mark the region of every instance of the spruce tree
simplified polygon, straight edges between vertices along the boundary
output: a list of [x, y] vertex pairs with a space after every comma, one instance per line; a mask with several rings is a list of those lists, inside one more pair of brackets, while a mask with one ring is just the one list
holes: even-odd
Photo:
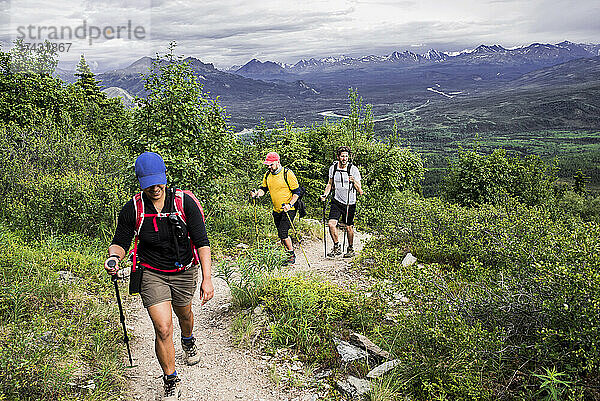
[[86, 100], [99, 104], [103, 104], [107, 99], [106, 95], [100, 90], [100, 82], [95, 79], [95, 75], [91, 70], [83, 55], [81, 55], [80, 61], [77, 67], [75, 75], [79, 79], [75, 82], [75, 86], [82, 90]]

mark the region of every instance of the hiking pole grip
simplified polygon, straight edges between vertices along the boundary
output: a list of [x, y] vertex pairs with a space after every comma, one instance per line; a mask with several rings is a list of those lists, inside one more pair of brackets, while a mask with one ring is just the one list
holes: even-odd
[[[110, 268], [114, 268], [116, 265], [116, 261], [112, 259], [108, 261], [107, 264]], [[116, 283], [118, 276], [116, 272], [115, 273], [115, 274], [111, 276], [111, 278], [112, 282]], [[121, 298], [119, 297], [117, 296], [117, 298]], [[118, 289], [117, 290], [118, 292]]]
[[[116, 272], [112, 277], [112, 281], [114, 285], [120, 316], [120, 321], [122, 325], [124, 335], [122, 340], [125, 342], [128, 354], [128, 358], [131, 366], [133, 366], [132, 358], [130, 349], [129, 344], [129, 339], [126, 328], [125, 322], [125, 318], [122, 305], [118, 284], [118, 276]], [[113, 260], [109, 260], [107, 263], [108, 266], [112, 268], [116, 266], [116, 262]]]
[[[121, 299], [117, 279], [118, 281], [118, 275], [115, 271], [115, 274], [112, 275], [111, 279], [114, 285], [116, 296], [120, 314], [120, 320], [123, 325], [125, 320], [125, 319], [123, 311]], [[112, 268], [116, 266], [116, 262], [113, 260], [109, 260], [107, 263], [108, 266]], [[124, 335], [127, 336], [127, 334]]]

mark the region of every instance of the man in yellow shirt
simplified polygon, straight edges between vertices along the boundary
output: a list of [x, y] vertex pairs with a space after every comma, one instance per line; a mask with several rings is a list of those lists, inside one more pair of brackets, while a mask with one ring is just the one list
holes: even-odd
[[275, 152], [270, 152], [263, 163], [267, 166], [268, 170], [263, 178], [260, 189], [249, 192], [252, 198], [258, 198], [264, 195], [269, 191], [273, 205], [273, 216], [279, 237], [289, 253], [289, 257], [285, 264], [295, 264], [295, 255], [291, 239], [288, 234], [291, 224], [290, 218], [292, 221], [296, 214], [296, 210], [294, 206], [300, 194], [300, 187], [294, 173], [281, 165], [279, 155]]

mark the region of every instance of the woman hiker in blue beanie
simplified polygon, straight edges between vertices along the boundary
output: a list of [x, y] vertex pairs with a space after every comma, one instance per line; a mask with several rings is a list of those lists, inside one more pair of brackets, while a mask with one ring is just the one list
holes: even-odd
[[[138, 157], [135, 163], [135, 171], [142, 191], [124, 205], [119, 214], [116, 231], [109, 249], [109, 256], [104, 265], [108, 273], [112, 275], [117, 273], [119, 263], [126, 255], [135, 236], [133, 269], [139, 269], [143, 272], [139, 292], [153, 324], [155, 332], [155, 351], [163, 372], [164, 388], [163, 401], [174, 401], [180, 398], [179, 380], [175, 367], [175, 352], [173, 338], [172, 309], [177, 316], [181, 330], [181, 342], [187, 365], [193, 365], [200, 361], [193, 333], [194, 319], [192, 308], [192, 299], [197, 287], [199, 265], [202, 273], [200, 291], [203, 304], [213, 297], [214, 289], [211, 277], [211, 253], [201, 206], [191, 192], [167, 187], [166, 168], [161, 156], [152, 152], [145, 152]], [[116, 266], [109, 266], [109, 261], [116, 261]]]

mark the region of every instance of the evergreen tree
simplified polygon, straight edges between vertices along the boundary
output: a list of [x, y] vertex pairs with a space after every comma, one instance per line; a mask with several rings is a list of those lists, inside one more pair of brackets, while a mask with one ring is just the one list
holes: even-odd
[[81, 55], [80, 61], [77, 67], [75, 75], [79, 79], [75, 82], [75, 86], [83, 91], [86, 100], [99, 104], [103, 104], [107, 99], [106, 95], [100, 90], [100, 82], [95, 79], [95, 74], [91, 70], [83, 55]]

